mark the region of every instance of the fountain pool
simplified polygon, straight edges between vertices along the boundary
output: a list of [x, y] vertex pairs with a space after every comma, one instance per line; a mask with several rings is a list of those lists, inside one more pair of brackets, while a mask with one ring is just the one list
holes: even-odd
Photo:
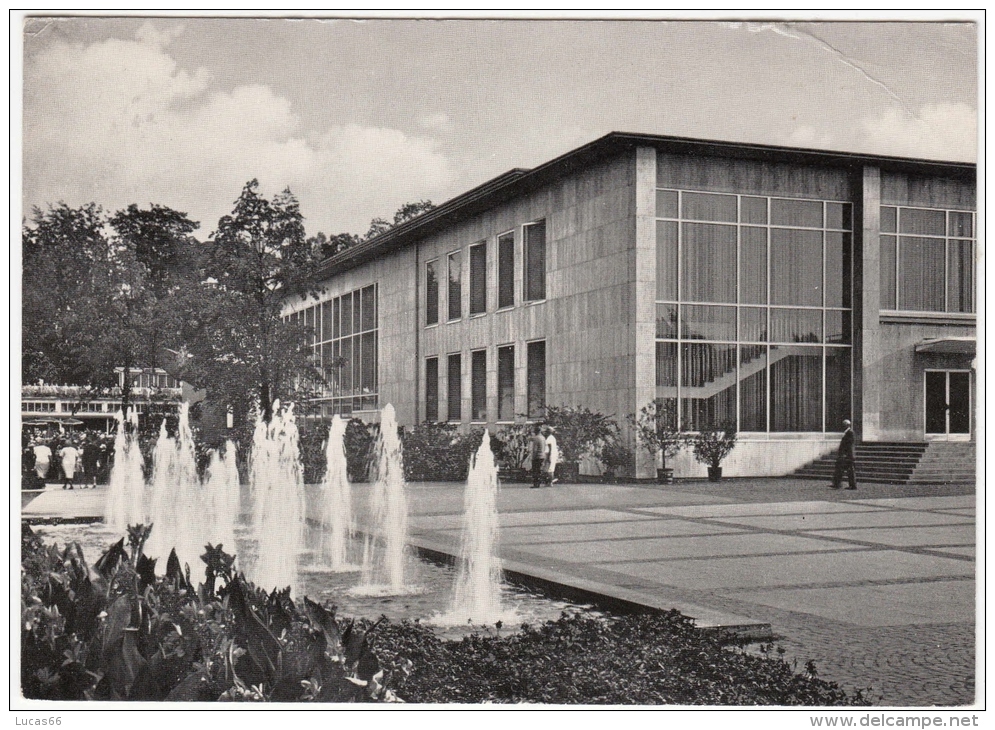
[[[363, 595], [351, 590], [357, 583], [357, 572], [338, 572], [320, 568], [321, 535], [318, 530], [307, 528], [305, 536], [307, 548], [302, 556], [299, 574], [300, 596], [306, 596], [325, 605], [336, 605], [338, 616], [375, 619], [383, 615], [392, 620], [418, 620], [434, 629], [442, 638], [457, 638], [481, 626], [436, 626], [432, 618], [449, 610], [457, 577], [455, 568], [411, 557], [405, 566], [407, 582], [417, 586], [417, 590], [401, 595]], [[501, 631], [512, 631], [521, 623], [535, 624], [559, 618], [562, 612], [583, 611], [591, 613], [591, 607], [552, 599], [516, 586], [505, 584], [501, 587], [501, 605], [515, 612], [517, 625], [505, 620]], [[69, 524], [33, 524], [32, 529], [47, 542], [58, 544], [60, 548], [68, 542], [77, 541], [80, 545], [86, 559], [91, 566], [110, 545], [122, 536], [111, 532], [101, 523]], [[252, 534], [244, 525], [236, 528], [236, 544], [242, 549], [252, 551]], [[192, 577], [202, 579], [203, 562], [196, 567], [191, 565]]]

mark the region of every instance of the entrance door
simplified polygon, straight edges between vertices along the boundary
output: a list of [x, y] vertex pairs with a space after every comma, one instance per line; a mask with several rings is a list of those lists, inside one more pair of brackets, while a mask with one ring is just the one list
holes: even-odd
[[970, 440], [971, 417], [970, 371], [925, 371], [925, 435], [928, 440]]

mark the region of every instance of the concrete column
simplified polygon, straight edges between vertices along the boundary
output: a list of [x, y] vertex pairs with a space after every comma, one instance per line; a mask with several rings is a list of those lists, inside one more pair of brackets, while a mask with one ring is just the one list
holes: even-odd
[[881, 395], [883, 386], [881, 369], [878, 361], [880, 350], [880, 232], [881, 176], [880, 168], [865, 166], [859, 177], [854, 238], [854, 273], [853, 302], [854, 330], [853, 357], [854, 429], [859, 440], [872, 441], [880, 438]]
[[[656, 269], [656, 227], [655, 216], [657, 152], [654, 148], [638, 147], [635, 156], [635, 237], [630, 270], [633, 283], [632, 321], [630, 350], [634, 365], [633, 397], [630, 403], [630, 413], [638, 413], [640, 408], [656, 397], [655, 325]], [[645, 451], [636, 444], [636, 476], [643, 478], [655, 476], [656, 464]]]

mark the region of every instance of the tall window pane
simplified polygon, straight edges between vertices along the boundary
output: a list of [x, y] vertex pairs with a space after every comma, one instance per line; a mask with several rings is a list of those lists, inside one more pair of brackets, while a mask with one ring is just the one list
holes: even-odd
[[332, 319], [333, 337], [335, 339], [339, 339], [342, 335], [340, 322], [341, 308], [341, 297], [336, 297], [333, 303], [333, 315]]
[[674, 218], [678, 217], [678, 192], [673, 190], [656, 190], [656, 217], [661, 218]]
[[525, 250], [525, 300], [530, 301], [544, 300], [546, 296], [546, 226], [544, 220], [524, 226]]
[[666, 221], [656, 221], [657, 270], [657, 292], [656, 296], [658, 300], [676, 300], [678, 295], [677, 289], [678, 275], [678, 223]]
[[351, 335], [353, 331], [352, 327], [353, 323], [353, 312], [352, 308], [353, 302], [351, 293], [341, 297], [341, 336]]
[[362, 308], [362, 321], [361, 326], [363, 331], [368, 331], [376, 328], [376, 299], [374, 286], [368, 286], [361, 290]]
[[341, 340], [341, 347], [339, 355], [342, 360], [340, 371], [340, 390], [343, 395], [351, 395], [353, 392], [353, 366], [352, 337]]
[[744, 431], [767, 432], [767, 369], [768, 361], [766, 345], [741, 345], [740, 349], [740, 421], [739, 430]]
[[486, 350], [479, 350], [471, 352], [471, 421], [487, 421], [486, 402]]
[[825, 267], [825, 307], [850, 307], [851, 277], [851, 258], [850, 233], [826, 232], [825, 237], [826, 254]]
[[943, 311], [945, 306], [945, 243], [943, 239], [929, 238], [901, 237], [899, 241], [899, 308], [904, 310], [921, 311]]
[[737, 348], [735, 344], [705, 344], [689, 343], [681, 346], [681, 409], [684, 424], [692, 431], [735, 421], [737, 390], [737, 373], [736, 356]]
[[452, 320], [461, 318], [461, 299], [462, 295], [461, 278], [461, 253], [457, 251], [448, 255], [448, 319]]
[[974, 290], [974, 271], [973, 246], [971, 241], [951, 240], [949, 246], [947, 312], [974, 312], [973, 294]]
[[427, 358], [425, 365], [425, 421], [434, 423], [439, 421], [439, 380], [438, 357]]
[[546, 403], [546, 341], [528, 342], [527, 349], [527, 392], [528, 414], [529, 418], [539, 418], [543, 416]]
[[515, 416], [515, 387], [514, 383], [515, 377], [514, 346], [498, 347], [498, 421], [513, 421]]
[[770, 346], [770, 431], [775, 432], [805, 432], [822, 431], [822, 394], [823, 388], [822, 347]]
[[896, 236], [882, 235], [880, 239], [880, 293], [882, 309], [892, 310], [896, 309], [896, 289], [897, 241]]
[[498, 237], [498, 308], [514, 306], [514, 233], [508, 233]]
[[448, 356], [447, 369], [447, 421], [462, 421], [462, 387], [461, 354], [453, 354]]
[[771, 276], [771, 304], [785, 305], [822, 306], [822, 232], [813, 231], [782, 229], [772, 229], [770, 262]]
[[361, 359], [361, 379], [360, 386], [361, 392], [365, 395], [377, 392], [376, 371], [376, 336], [374, 332], [366, 332], [361, 337], [362, 352]]
[[430, 261], [426, 263], [426, 325], [437, 324], [439, 320], [439, 286], [436, 269], [436, 261]]
[[750, 304], [767, 304], [767, 228], [741, 227], [740, 257], [740, 302]]
[[332, 301], [330, 300], [322, 303], [322, 316], [321, 341], [331, 340], [333, 337], [332, 316]]
[[470, 247], [470, 314], [479, 314], [486, 312], [487, 281], [486, 268], [486, 243], [481, 243]]
[[736, 302], [736, 246], [737, 230], [735, 226], [687, 223], [683, 225], [682, 270], [682, 300], [708, 302]]
[[678, 334], [678, 305], [674, 304], [656, 304], [656, 338], [677, 338]]
[[847, 348], [826, 348], [826, 422], [825, 427], [827, 431], [843, 431], [842, 420], [851, 418], [851, 350]]

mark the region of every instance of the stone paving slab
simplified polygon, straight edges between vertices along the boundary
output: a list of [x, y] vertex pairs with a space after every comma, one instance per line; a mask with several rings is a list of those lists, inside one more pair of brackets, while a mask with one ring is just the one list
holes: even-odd
[[654, 538], [650, 539], [528, 544], [517, 546], [522, 551], [563, 560], [588, 561], [603, 564], [610, 562], [623, 562], [635, 560], [661, 562], [661, 570], [665, 573], [669, 561], [685, 558], [705, 559], [715, 557], [784, 554], [825, 551], [854, 550], [859, 548], [851, 546], [843, 546], [829, 541], [809, 539], [786, 535], [766, 535], [761, 538], [754, 534], [737, 534], [687, 537]]
[[645, 508], [640, 510], [657, 514], [690, 517], [720, 517], [770, 515], [801, 515], [839, 513], [880, 512], [886, 508], [843, 502], [813, 501], [794, 501], [791, 502], [732, 504]]
[[42, 492], [28, 503], [21, 508], [21, 516], [25, 518], [50, 518], [77, 519], [87, 517], [103, 518], [106, 487], [98, 487], [91, 489], [85, 489], [63, 490], [59, 488], [49, 488]]
[[[972, 494], [968, 495], [934, 496], [916, 497], [912, 501], [915, 509], [941, 509], [972, 508], [976, 507], [976, 497]], [[892, 508], [907, 508], [911, 506], [909, 498], [883, 498], [881, 499], [863, 499], [847, 500], [859, 504], [882, 506]]]
[[863, 626], [896, 626], [928, 623], [939, 615], [952, 622], [973, 622], [975, 617], [975, 593], [973, 580], [946, 580], [874, 586], [850, 586], [827, 588], [762, 590], [750, 592], [749, 602], [816, 615], [836, 621]]
[[967, 517], [924, 512], [908, 509], [880, 512], [856, 513], [781, 515], [733, 517], [722, 517], [710, 518], [724, 523], [749, 526], [762, 529], [783, 530], [818, 530], [872, 527], [876, 528], [893, 526], [910, 527], [920, 527], [955, 524], [970, 524], [974, 522]]
[[[503, 527], [527, 525], [550, 525], [588, 523], [610, 523], [618, 521], [629, 521], [652, 520], [650, 516], [604, 509], [572, 510], [517, 512], [507, 512], [499, 513], [499, 524]], [[448, 515], [422, 515], [411, 518], [410, 524], [426, 529], [461, 529], [464, 522], [463, 514], [452, 514]]]
[[566, 542], [596, 541], [607, 544], [621, 539], [632, 538], [666, 537], [696, 535], [709, 535], [742, 532], [735, 528], [716, 525], [707, 525], [678, 520], [646, 520], [592, 524], [588, 523], [582, 524], [509, 527], [502, 529], [500, 535], [501, 544], [509, 545]]
[[709, 589], [749, 589], [773, 587], [797, 587], [819, 584], [840, 584], [960, 576], [974, 576], [974, 564], [960, 560], [921, 555], [893, 550], [852, 550], [829, 553], [817, 553], [798, 556], [783, 555], [774, 557], [718, 557], [707, 560], [676, 560], [653, 563], [613, 563], [611, 569], [679, 587]]
[[976, 557], [976, 547], [973, 545], [970, 546], [960, 547], [943, 547], [931, 548], [932, 551], [949, 554], [968, 557], [975, 561]]
[[911, 531], [907, 526], [830, 530], [819, 530], [808, 533], [814, 536], [824, 536], [897, 547], [934, 546], [954, 546], [975, 545], [975, 525], [957, 525], [931, 526], [920, 526]]

